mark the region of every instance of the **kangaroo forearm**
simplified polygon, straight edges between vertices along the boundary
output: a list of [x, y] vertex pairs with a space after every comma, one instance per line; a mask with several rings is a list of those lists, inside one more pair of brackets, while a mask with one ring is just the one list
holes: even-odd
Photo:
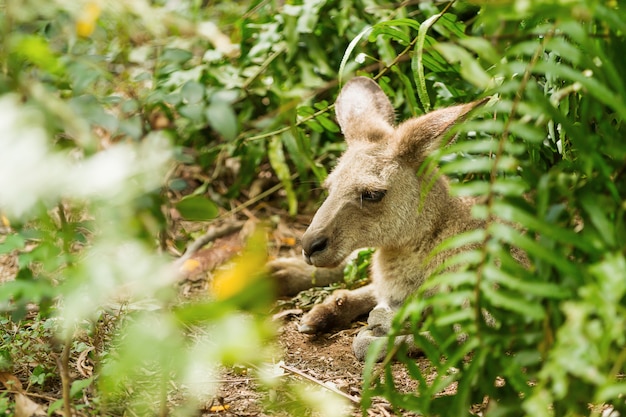
[[317, 268], [313, 267], [314, 269], [311, 280], [312, 286], [327, 286], [334, 283], [342, 281], [344, 268], [346, 263], [344, 262], [336, 267], [332, 268]]

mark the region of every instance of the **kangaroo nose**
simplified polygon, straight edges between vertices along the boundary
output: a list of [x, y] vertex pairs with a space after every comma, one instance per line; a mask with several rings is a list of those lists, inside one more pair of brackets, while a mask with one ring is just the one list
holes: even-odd
[[309, 255], [311, 255], [315, 253], [316, 252], [321, 252], [325, 250], [327, 246], [328, 240], [326, 237], [319, 237], [312, 242], [309, 249]]
[[303, 254], [307, 263], [311, 263], [310, 259], [315, 253], [324, 251], [327, 247], [328, 242], [328, 238], [321, 236], [323, 237], [317, 237], [311, 240], [303, 239]]

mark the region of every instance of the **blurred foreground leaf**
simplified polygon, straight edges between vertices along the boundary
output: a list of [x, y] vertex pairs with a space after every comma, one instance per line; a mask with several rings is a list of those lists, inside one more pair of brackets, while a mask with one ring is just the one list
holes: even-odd
[[204, 196], [196, 195], [192, 195], [185, 197], [174, 205], [184, 219], [191, 221], [206, 221], [215, 218], [219, 212], [217, 205], [212, 201]]

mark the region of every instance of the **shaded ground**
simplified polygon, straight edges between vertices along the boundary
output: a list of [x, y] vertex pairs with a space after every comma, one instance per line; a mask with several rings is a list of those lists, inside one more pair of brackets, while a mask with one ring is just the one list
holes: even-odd
[[[281, 415], [281, 402], [286, 409], [293, 400], [289, 396], [288, 387], [297, 381], [332, 391], [340, 391], [351, 405], [351, 416], [362, 416], [360, 405], [363, 381], [363, 364], [356, 359], [352, 351], [352, 339], [365, 322], [354, 322], [351, 328], [314, 336], [303, 334], [297, 331], [297, 324], [304, 311], [298, 307], [311, 308], [301, 303], [314, 302], [315, 297], [327, 294], [329, 289], [316, 289], [305, 296], [278, 300], [275, 319], [279, 325], [277, 342], [282, 353], [283, 373], [280, 384], [271, 392], [260, 391], [254, 377], [245, 378], [236, 370], [225, 369], [217, 396], [206, 408], [204, 416], [225, 415], [224, 407], [234, 416], [254, 416]], [[299, 242], [309, 217], [304, 216], [289, 222], [282, 220], [287, 217], [282, 215], [269, 234], [270, 257], [285, 256], [300, 257]], [[242, 245], [242, 239], [235, 233], [228, 236], [217, 238], [210, 247], [198, 251], [194, 257], [203, 267], [214, 266], [215, 260], [224, 258]], [[181, 286], [182, 292], [187, 295], [205, 291], [208, 285], [205, 273], [199, 272], [191, 275]], [[416, 383], [401, 364], [397, 364], [393, 368], [397, 387], [404, 392], [413, 391]], [[406, 412], [395, 414], [386, 400], [376, 398], [367, 412], [367, 416], [416, 415]], [[421, 367], [428, 368], [428, 361], [418, 358]], [[264, 410], [263, 404], [272, 403]]]
[[[296, 325], [303, 312], [302, 300], [283, 299], [277, 303], [275, 319], [279, 329], [277, 337], [277, 349], [280, 353], [274, 366], [279, 368], [281, 374], [278, 385], [270, 389], [260, 386], [254, 372], [243, 372], [239, 369], [224, 369], [219, 381], [220, 385], [217, 394], [199, 413], [204, 416], [287, 416], [286, 409], [297, 404], [291, 389], [297, 382], [311, 388], [339, 392], [351, 407], [351, 416], [362, 416], [359, 404], [362, 393], [363, 364], [354, 357], [351, 346], [353, 337], [363, 323], [354, 323], [352, 328], [317, 336], [311, 336], [299, 333]], [[206, 294], [211, 276], [211, 270], [225, 262], [242, 249], [247, 226], [259, 224], [257, 218], [243, 226], [243, 232], [236, 231], [214, 239], [207, 245], [199, 249], [193, 257], [199, 264], [198, 269], [189, 272], [179, 285], [182, 298], [193, 297], [198, 294]], [[283, 219], [287, 216], [274, 216], [274, 223], [268, 234], [270, 256], [300, 256], [299, 239], [306, 227], [308, 215], [286, 223]], [[26, 366], [19, 369], [14, 368], [12, 374], [5, 372], [0, 375], [21, 383], [33, 407], [37, 406], [40, 414], [45, 412], [55, 400], [61, 398], [60, 378], [50, 378], [50, 383], [43, 387], [33, 386], [28, 382], [33, 370]], [[72, 379], [89, 378], [93, 373], [93, 362], [90, 358], [91, 348], [78, 355], [74, 354], [70, 361]], [[0, 283], [13, 279], [17, 271], [17, 257], [13, 255], [0, 255]], [[406, 392], [415, 389], [415, 382], [401, 365], [395, 364], [394, 375], [398, 389]], [[367, 416], [414, 415], [409, 413], [395, 414], [384, 399], [375, 399], [372, 405], [367, 411]], [[50, 347], [50, 367], [54, 364], [59, 352], [59, 347]], [[327, 294], [329, 289], [315, 290], [307, 298], [308, 302], [313, 302], [317, 294]], [[186, 233], [193, 229], [199, 232], [207, 225], [186, 224]], [[308, 410], [302, 410], [301, 414], [291, 415], [309, 415]], [[4, 392], [19, 396], [9, 389]], [[173, 404], [180, 401], [172, 397]], [[79, 416], [91, 413], [79, 412]], [[36, 307], [31, 315], [36, 314]]]
[[[361, 396], [363, 364], [356, 360], [351, 350], [352, 338], [357, 329], [350, 329], [313, 337], [297, 332], [294, 320], [290, 320], [283, 325], [278, 340], [284, 354], [283, 360], [287, 369], [283, 378], [283, 384], [289, 384], [296, 380], [305, 381], [313, 385], [334, 387], [353, 398], [351, 415], [361, 417], [362, 413], [357, 402]], [[256, 415], [261, 416], [276, 414], [267, 414], [259, 407], [266, 399], [256, 388], [253, 380], [246, 380], [231, 373], [227, 373], [219, 391], [224, 403], [229, 405], [229, 411], [240, 416]], [[386, 401], [382, 399], [375, 399], [373, 404], [367, 412], [367, 416], [385, 416], [396, 415], [411, 416], [416, 414], [408, 413], [394, 414]], [[398, 363], [393, 369], [399, 388], [408, 391], [413, 389], [415, 382], [407, 375], [406, 370]], [[317, 380], [312, 383], [306, 376]], [[207, 416], [216, 415], [207, 412]], [[302, 375], [293, 372], [298, 370]]]

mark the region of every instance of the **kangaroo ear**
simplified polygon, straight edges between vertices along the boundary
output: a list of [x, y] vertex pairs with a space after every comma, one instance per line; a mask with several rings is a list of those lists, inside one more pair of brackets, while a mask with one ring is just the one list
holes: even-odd
[[464, 119], [470, 111], [482, 105], [489, 101], [490, 97], [485, 98], [466, 104], [454, 106], [437, 110], [416, 118], [408, 120], [400, 125], [396, 131], [394, 145], [394, 155], [417, 164], [427, 155], [437, 149], [441, 146], [441, 142], [445, 134], [455, 123]]
[[386, 136], [392, 133], [395, 116], [393, 108], [388, 98], [377, 84], [371, 79], [364, 77], [356, 77], [346, 83], [336, 101], [335, 112], [340, 126], [348, 144], [355, 141], [380, 141]]

